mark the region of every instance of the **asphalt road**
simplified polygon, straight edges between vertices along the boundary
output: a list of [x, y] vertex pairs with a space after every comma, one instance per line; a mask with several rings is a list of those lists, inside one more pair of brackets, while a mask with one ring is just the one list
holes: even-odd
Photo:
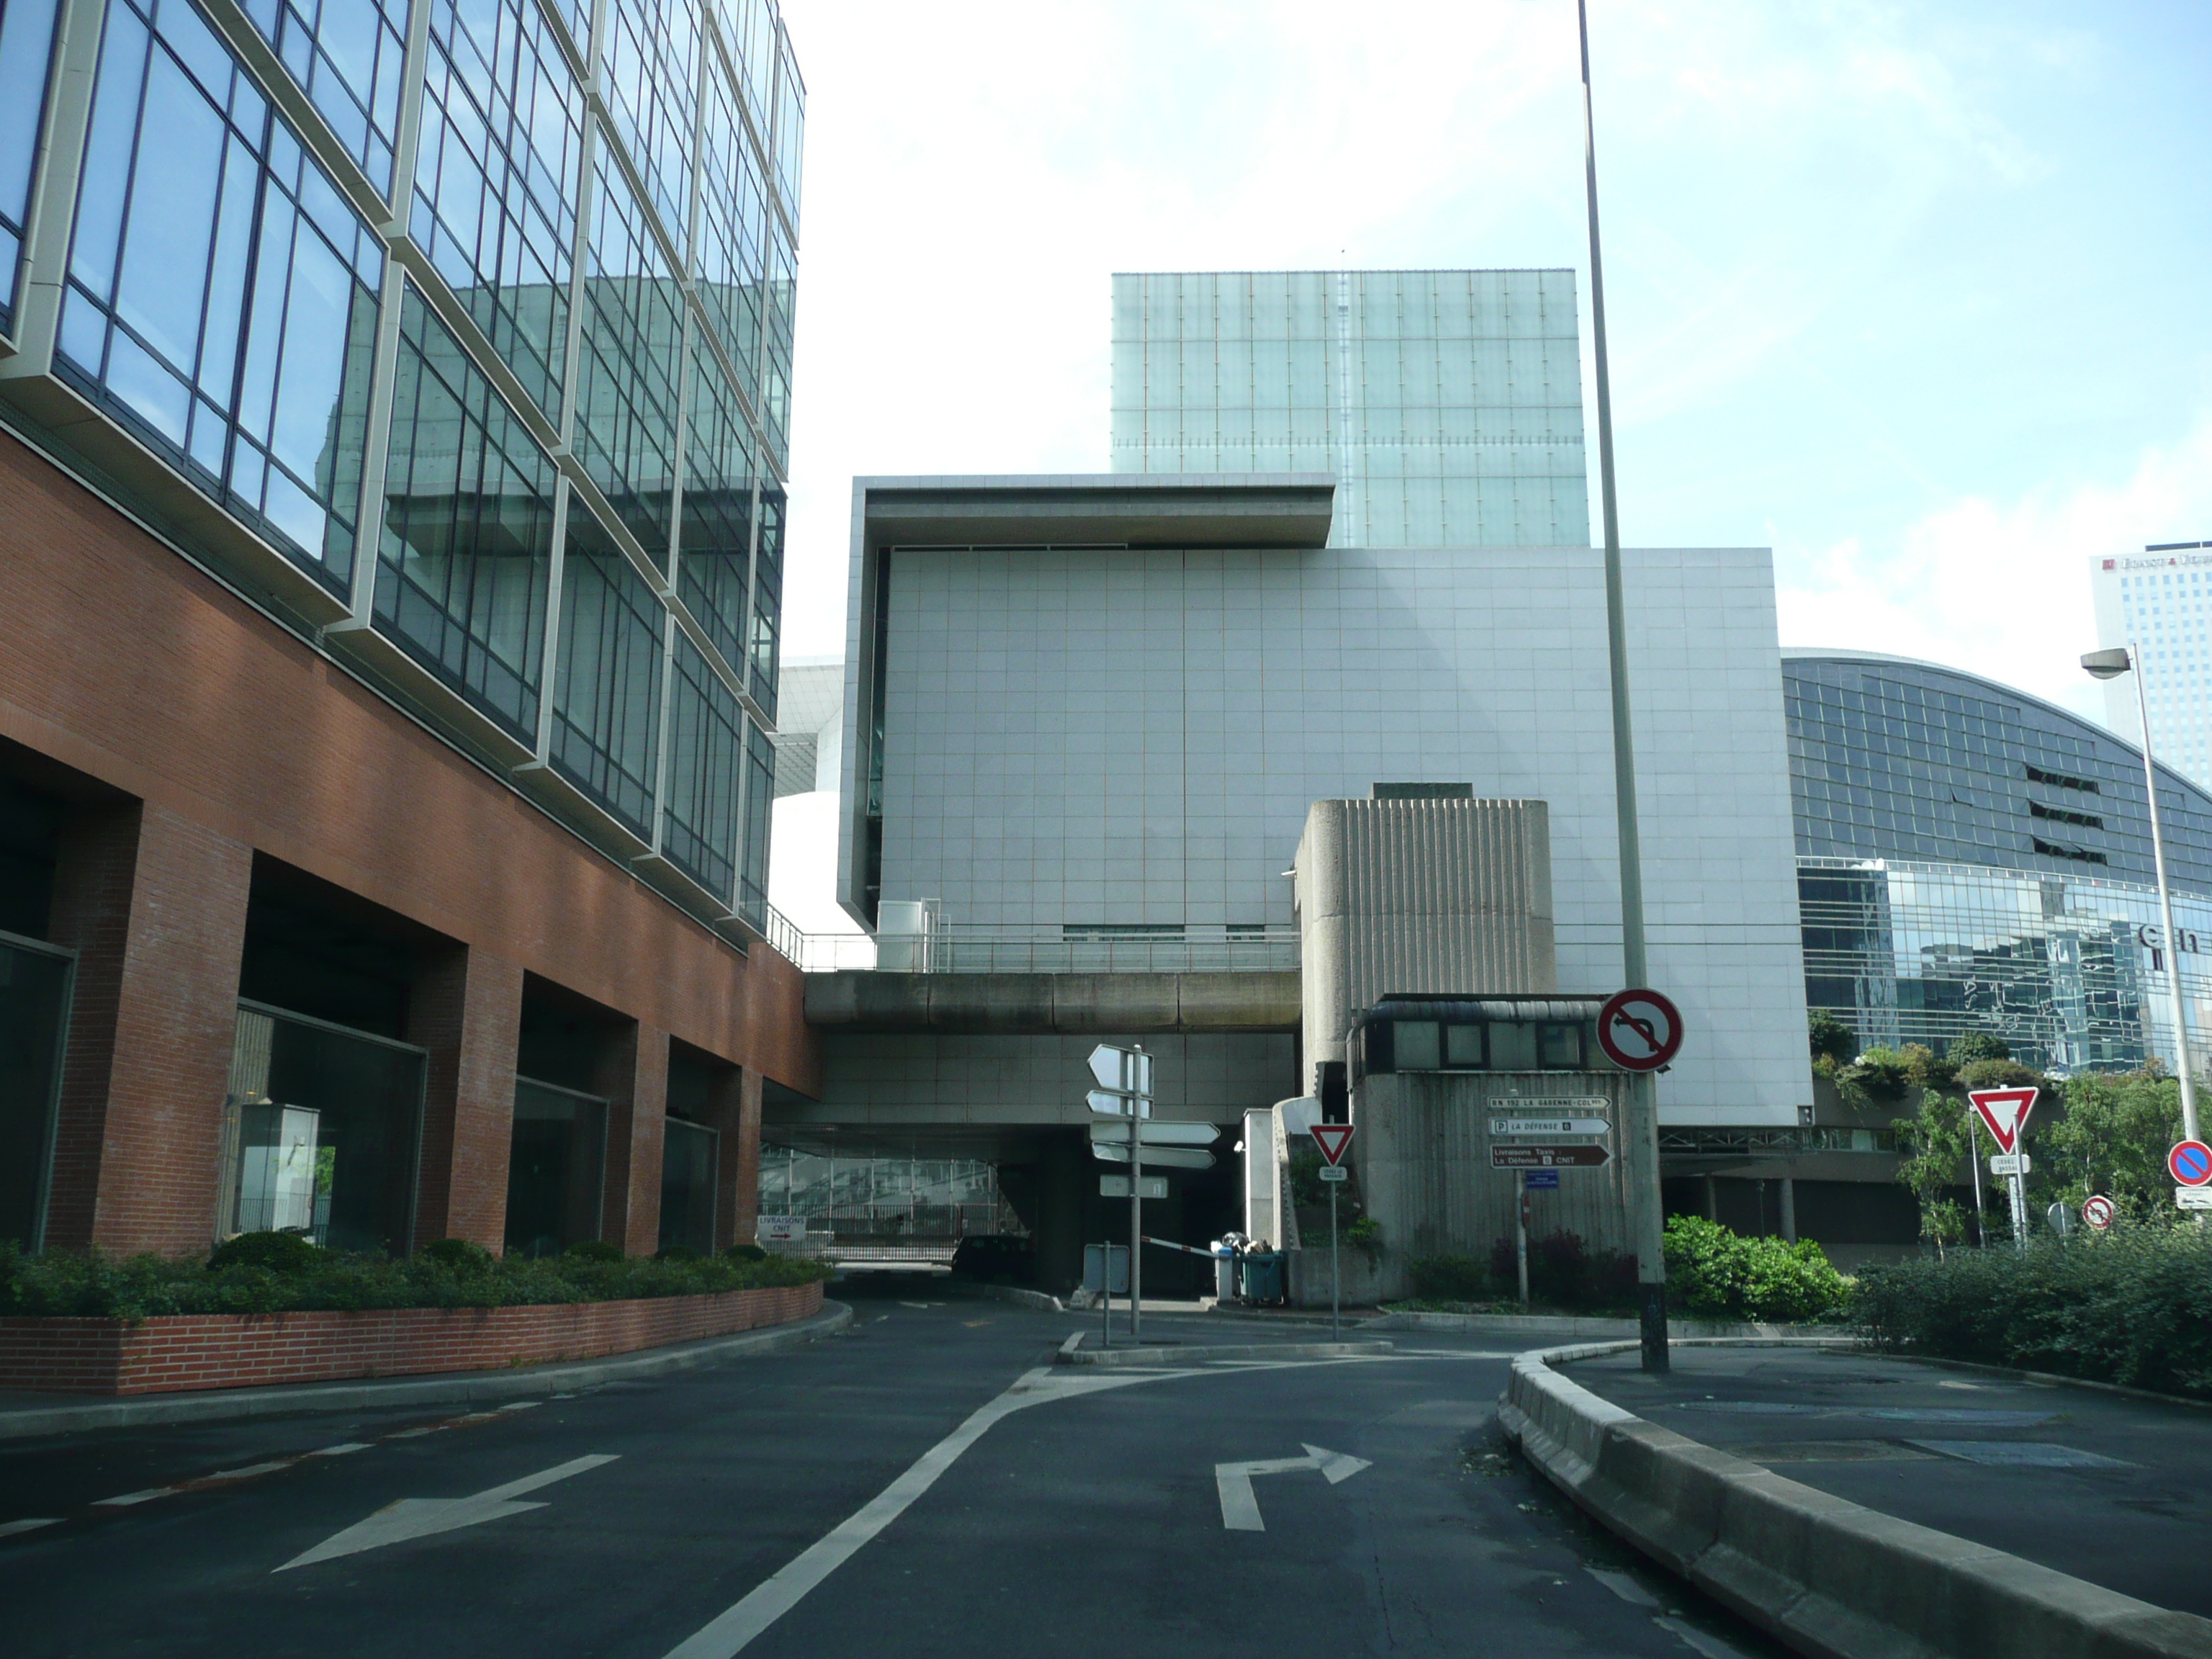
[[[1112, 1372], [1047, 1364], [1052, 1348], [1087, 1321], [985, 1302], [939, 1300], [912, 1286], [858, 1297], [853, 1331], [793, 1352], [481, 1413], [360, 1413], [0, 1443], [0, 1647], [13, 1659], [133, 1654], [434, 1659], [446, 1655], [705, 1659], [706, 1656], [1267, 1655], [1776, 1655], [1778, 1649], [1594, 1529], [1499, 1447], [1491, 1420], [1510, 1342], [1402, 1335], [1392, 1358]], [[1147, 1313], [1147, 1338], [1251, 1341], [1249, 1332]], [[1218, 1465], [1289, 1462], [1300, 1467], [1245, 1475], [1261, 1530]]]
[[1564, 1375], [1651, 1421], [1765, 1465], [1788, 1478], [1905, 1519], [1975, 1540], [2160, 1606], [2212, 1617], [2212, 1410], [1959, 1372], [1867, 1355], [1778, 1349], [1676, 1348], [1670, 1377], [1646, 1379], [1633, 1354], [1571, 1364]]

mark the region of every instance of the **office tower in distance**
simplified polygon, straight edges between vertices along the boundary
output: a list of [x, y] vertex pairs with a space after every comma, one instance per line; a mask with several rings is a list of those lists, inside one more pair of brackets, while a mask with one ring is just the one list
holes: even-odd
[[234, 1232], [291, 1228], [331, 1246], [396, 1253], [445, 1236], [533, 1254], [596, 1237], [634, 1252], [749, 1239], [757, 1102], [767, 1081], [808, 1082], [796, 969], [763, 946], [804, 85], [773, 0], [364, 0], [346, 9], [252, 0], [0, 0], [0, 1241], [188, 1253]]
[[[2136, 646], [2141, 654], [2142, 692], [2148, 705], [2151, 744], [2157, 758], [2196, 780], [2212, 780], [2212, 540], [2148, 545], [2140, 556], [2097, 556], [2090, 562], [2099, 647]], [[2142, 728], [2136, 680], [2123, 675], [2104, 684], [2106, 725], [2130, 742], [2140, 738]]]
[[1569, 270], [1118, 274], [1114, 279], [1112, 465], [1115, 472], [1332, 474], [1339, 480], [1332, 547], [1586, 546], [1590, 544], [1574, 272]]

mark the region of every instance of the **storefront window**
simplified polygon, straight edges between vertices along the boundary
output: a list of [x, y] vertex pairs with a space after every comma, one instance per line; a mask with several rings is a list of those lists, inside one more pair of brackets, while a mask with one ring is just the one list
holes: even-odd
[[45, 1177], [48, 1167], [59, 1061], [67, 1017], [71, 958], [65, 953], [27, 939], [0, 933], [0, 1241], [14, 1241], [30, 1250], [39, 1248]]
[[608, 1104], [602, 1099], [532, 1080], [517, 1079], [504, 1246], [507, 1254], [536, 1256], [557, 1255], [570, 1243], [599, 1237]]
[[661, 1249], [678, 1244], [707, 1255], [714, 1249], [714, 1191], [719, 1137], [714, 1130], [671, 1116], [665, 1122], [659, 1241]]
[[426, 1054], [418, 1048], [257, 1005], [240, 1004], [224, 1125], [224, 1164], [232, 1173], [218, 1218], [218, 1237], [266, 1230], [296, 1233], [333, 1249], [404, 1255], [410, 1247]]

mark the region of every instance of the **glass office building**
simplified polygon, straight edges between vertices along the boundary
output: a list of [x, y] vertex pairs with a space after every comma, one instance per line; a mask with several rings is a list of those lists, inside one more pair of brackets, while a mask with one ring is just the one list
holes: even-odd
[[1590, 544], [1574, 273], [1571, 270], [1117, 274], [1114, 280], [1112, 467], [1117, 472], [1330, 473], [1340, 480], [1330, 545], [1354, 547], [1586, 546]]
[[2160, 757], [2196, 780], [2212, 780], [2212, 543], [2202, 540], [2147, 545], [2140, 555], [2096, 557], [2091, 560], [2091, 580], [2100, 648], [2133, 647], [2140, 653], [2141, 691], [2134, 674], [2118, 677], [2104, 684], [2106, 723], [2116, 732], [2139, 732], [2147, 703], [2154, 749]]
[[1865, 1044], [1922, 1042], [1937, 1049], [1969, 1031], [1998, 1032], [2023, 1061], [2059, 1072], [2130, 1069], [2151, 1055], [2174, 1060], [2166, 975], [2178, 966], [2188, 1007], [2195, 1065], [2212, 1066], [2212, 798], [2162, 768], [2160, 800], [2179, 936], [2170, 947], [2159, 918], [2141, 754], [2100, 727], [2038, 699], [1956, 670], [1873, 654], [1785, 653], [1783, 661], [1808, 1002], [1851, 1024]]
[[343, 10], [275, 0], [6, 0], [0, 14], [0, 320], [9, 380], [49, 380], [107, 420], [91, 431], [68, 402], [13, 388], [12, 422], [69, 459], [94, 465], [159, 523], [208, 521], [159, 498], [181, 484], [225, 515], [209, 559], [337, 640], [464, 744], [498, 758], [592, 842], [639, 860], [649, 879], [708, 921], [764, 927], [804, 86], [770, 0], [617, 0], [597, 11], [559, 0], [373, 0]]

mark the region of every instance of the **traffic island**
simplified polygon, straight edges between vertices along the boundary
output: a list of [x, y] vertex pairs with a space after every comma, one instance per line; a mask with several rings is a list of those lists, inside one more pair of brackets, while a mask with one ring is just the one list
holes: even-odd
[[1829, 1659], [1885, 1659], [1896, 1655], [1960, 1656], [1960, 1659], [2074, 1659], [2074, 1656], [2212, 1656], [2212, 1620], [2154, 1605], [1981, 1543], [1897, 1517], [1777, 1474], [1765, 1467], [1655, 1425], [1561, 1375], [1556, 1365], [1632, 1352], [1635, 1342], [1614, 1342], [1527, 1353], [1516, 1358], [1499, 1412], [1500, 1426], [1543, 1474], [1601, 1523], [1796, 1650]]

